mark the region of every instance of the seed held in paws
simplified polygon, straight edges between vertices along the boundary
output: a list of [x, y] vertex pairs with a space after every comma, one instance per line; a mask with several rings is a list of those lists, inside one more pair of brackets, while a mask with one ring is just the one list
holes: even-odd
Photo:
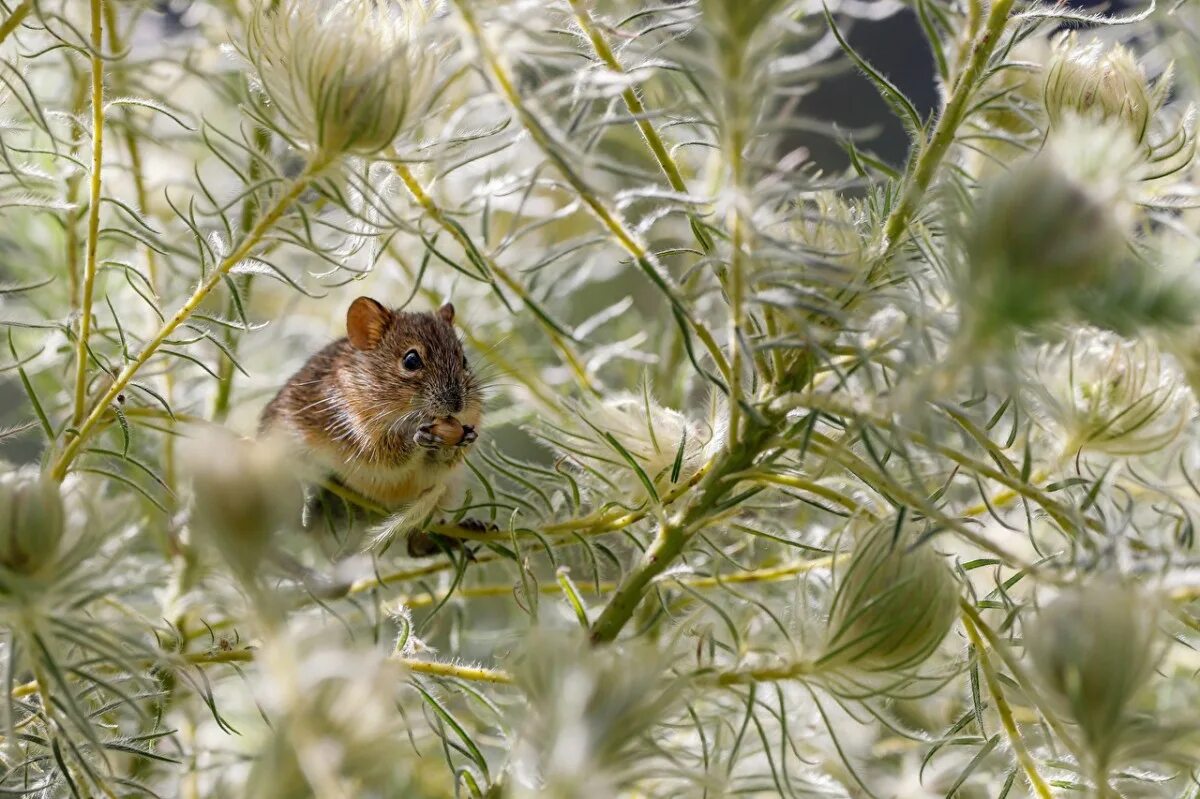
[[427, 435], [423, 436], [427, 442], [435, 439], [440, 442], [440, 446], [447, 447], [464, 446], [473, 442], [477, 439], [477, 434], [472, 425], [463, 425], [455, 416], [447, 416], [435, 420], [431, 423], [422, 426], [419, 432]]

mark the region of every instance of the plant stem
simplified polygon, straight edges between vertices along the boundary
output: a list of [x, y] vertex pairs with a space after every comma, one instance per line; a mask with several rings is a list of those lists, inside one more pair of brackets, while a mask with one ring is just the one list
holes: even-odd
[[962, 620], [967, 633], [973, 645], [989, 691], [1011, 746], [1034, 791], [1040, 799], [1052, 799], [1052, 795], [1048, 786], [1038, 772], [1034, 760], [1026, 748], [1015, 722], [1011, 708], [1007, 702], [998, 676], [988, 657], [985, 644], [981, 638], [970, 616], [963, 615]]
[[726, 450], [721, 459], [698, 486], [696, 495], [675, 519], [661, 524], [656, 538], [637, 564], [623, 578], [617, 590], [591, 628], [592, 643], [605, 643], [614, 640], [632, 616], [653, 581], [667, 569], [682, 552], [694, 533], [703, 526], [708, 515], [739, 481], [732, 476], [749, 468], [771, 439], [775, 428], [782, 420], [772, 415], [762, 423], [750, 422], [739, 446], [733, 450]]
[[511, 675], [501, 670], [459, 665], [457, 664], [403, 657], [396, 657], [395, 660], [403, 664], [409, 671], [433, 676], [459, 679], [476, 682], [485, 682], [495, 684], [509, 684], [513, 681]]
[[[646, 108], [634, 88], [631, 86], [622, 91], [621, 98], [673, 190], [684, 195], [688, 194], [688, 188], [679, 168], [650, 119]], [[629, 74], [615, 55], [587, 9], [584, 0], [568, 0], [582, 31], [586, 34], [596, 54], [610, 71], [622, 76]], [[707, 253], [712, 250], [713, 242], [703, 230], [694, 214], [689, 214], [693, 232], [702, 250]]]
[[125, 366], [109, 388], [95, 403], [90, 413], [79, 427], [76, 434], [66, 446], [54, 465], [51, 474], [55, 480], [62, 481], [86, 438], [108, 411], [111, 404], [132, 380], [138, 371], [170, 336], [199, 306], [220, 283], [231, 269], [248, 256], [265, 235], [281, 218], [328, 162], [315, 158], [292, 182], [269, 209], [259, 219], [237, 248], [220, 262], [180, 308], [161, 327], [154, 337], [143, 348], [136, 357]]
[[547, 321], [548, 317], [522, 284], [511, 275], [492, 258], [476, 247], [459, 225], [453, 223], [444, 211], [428, 193], [410, 168], [402, 162], [397, 162], [394, 166], [395, 171], [411, 195], [426, 212], [469, 253], [477, 253], [492, 273], [530, 309], [561, 358], [571, 370], [582, 387], [594, 396], [601, 396], [600, 392], [588, 374], [585, 366], [571, 344], [560, 331]]
[[1078, 756], [1081, 750], [1074, 738], [1059, 720], [1057, 714], [1051, 712], [1021, 662], [1008, 648], [1004, 642], [984, 620], [973, 604], [964, 598], [960, 598], [959, 606], [965, 618], [969, 618], [976, 629], [999, 657], [1022, 692], [1037, 709], [1041, 716], [1070, 751]]
[[683, 326], [695, 332], [727, 384], [730, 379], [730, 367], [727, 359], [710, 331], [692, 316], [691, 309], [679, 293], [670, 275], [664, 273], [637, 237], [613, 211], [609, 210], [562, 153], [553, 137], [525, 105], [502, 63], [486, 42], [481, 29], [467, 0], [454, 0], [465, 23], [495, 84], [514, 110], [531, 137], [601, 224], [630, 255], [655, 286], [669, 301], [673, 313]]
[[958, 77], [951, 96], [938, 120], [930, 138], [918, 155], [914, 168], [906, 183], [900, 202], [889, 215], [884, 226], [881, 257], [871, 272], [877, 271], [900, 240], [956, 136], [958, 127], [965, 115], [970, 98], [1005, 28], [1014, 0], [993, 0], [984, 28], [972, 42], [970, 56], [965, 68]]
[[[681, 577], [676, 581], [681, 585], [696, 589], [714, 588], [729, 585], [756, 583], [766, 583], [787, 579], [799, 574], [828, 567], [835, 561], [833, 555], [807, 560], [792, 561], [776, 566], [705, 577]], [[471, 586], [457, 589], [453, 596], [458, 599], [470, 599], [509, 596], [514, 592], [512, 583]], [[443, 598], [430, 593], [401, 596], [397, 601], [410, 609], [425, 607], [436, 603]], [[593, 582], [583, 581], [575, 585], [580, 592], [596, 595], [612, 593], [618, 587], [617, 583], [609, 581], [601, 582], [598, 587]], [[544, 582], [537, 586], [539, 593], [547, 595], [562, 593], [564, 588], [557, 582]]]
[[84, 273], [82, 287], [80, 326], [77, 339], [75, 386], [72, 424], [78, 426], [85, 412], [90, 334], [98, 242], [100, 206], [102, 185], [104, 110], [103, 99], [103, 62], [101, 57], [103, 25], [103, 0], [90, 0], [91, 26], [90, 42], [92, 137], [89, 203]]
[[2, 43], [22, 22], [32, 9], [32, 0], [23, 0], [4, 21], [0, 26], [0, 43]]

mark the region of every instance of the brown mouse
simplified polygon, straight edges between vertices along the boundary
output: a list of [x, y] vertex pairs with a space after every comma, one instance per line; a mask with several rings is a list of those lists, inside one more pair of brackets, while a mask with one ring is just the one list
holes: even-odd
[[[346, 335], [314, 354], [264, 409], [260, 423], [261, 433], [286, 432], [302, 446], [304, 452], [345, 486], [389, 510], [402, 510], [413, 525], [420, 524], [451, 486], [470, 445], [476, 441], [483, 414], [482, 387], [472, 371], [454, 327], [455, 308], [449, 302], [434, 312], [417, 313], [391, 310], [369, 297], [358, 297], [347, 310]], [[428, 554], [428, 547], [410, 538], [410, 554]]]

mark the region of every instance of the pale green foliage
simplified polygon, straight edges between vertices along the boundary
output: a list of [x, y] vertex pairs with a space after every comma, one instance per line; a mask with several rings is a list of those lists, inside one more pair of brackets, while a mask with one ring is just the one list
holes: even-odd
[[[0, 0], [0, 443], [6, 471], [0, 478], [0, 794], [36, 797], [759, 797], [1197, 797], [1200, 760], [1200, 570], [1194, 531], [1200, 511], [1198, 227], [1193, 101], [1200, 92], [1200, 8], [1189, 1], [1117, 20], [1016, 0], [829, 1], [689, 0], [312, 0]], [[343, 332], [344, 309], [359, 294], [422, 311], [452, 300], [471, 366], [487, 387], [486, 414], [453, 500], [387, 511], [321, 482], [306, 454], [254, 438], [260, 409], [307, 356]], [[924, 34], [900, 46], [937, 69], [940, 107], [923, 110], [850, 46], [857, 25], [889, 25], [895, 13], [913, 14]], [[867, 130], [848, 130], [826, 115], [812, 89], [847, 73], [877, 91], [909, 137], [908, 163], [886, 163]], [[424, 561], [407, 559], [401, 534], [414, 525], [466, 543]], [[819, 139], [841, 143], [846, 158], [831, 165], [809, 160]]]

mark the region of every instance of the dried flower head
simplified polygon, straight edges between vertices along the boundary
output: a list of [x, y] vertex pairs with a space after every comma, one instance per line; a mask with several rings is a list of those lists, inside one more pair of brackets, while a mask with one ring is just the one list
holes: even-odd
[[221, 430], [208, 429], [192, 439], [186, 455], [193, 483], [194, 501], [191, 516], [192, 527], [231, 565], [241, 579], [253, 579], [276, 531], [299, 520], [302, 506], [302, 488], [296, 472], [296, 460], [285, 443], [270, 437], [255, 441], [243, 440]]
[[1156, 600], [1135, 587], [1118, 581], [1097, 579], [1066, 590], [1040, 610], [1024, 630], [1025, 647], [1046, 694], [1079, 728], [1090, 764], [1099, 775], [1106, 773], [1127, 734], [1133, 730], [1132, 701], [1149, 679], [1162, 652], [1158, 631], [1160, 609]]
[[255, 71], [262, 90], [276, 110], [288, 135], [314, 152], [315, 157], [330, 159], [342, 154], [371, 156], [388, 147], [405, 127], [418, 123], [434, 89], [441, 42], [424, 36], [430, 12], [420, 0], [407, 0], [398, 7], [369, 0], [287, 0], [274, 4], [260, 3], [249, 24], [245, 52]]
[[1146, 139], [1155, 105], [1154, 99], [1143, 72], [1130, 51], [1119, 45], [1108, 47], [1097, 39], [1081, 46], [1073, 34], [1067, 34], [1056, 42], [1055, 51], [1046, 71], [1044, 103], [1052, 125], [1056, 125], [1073, 113], [1090, 119], [1116, 122], [1139, 144]]
[[1077, 332], [1067, 342], [1043, 347], [1036, 366], [1035, 397], [1046, 423], [1061, 435], [1066, 455], [1082, 449], [1117, 455], [1145, 454], [1158, 451], [1175, 440], [1195, 413], [1195, 402], [1174, 359], [1160, 354], [1154, 345], [1144, 340], [1130, 341], [1107, 332], [1089, 328]]
[[869, 676], [879, 673], [895, 676], [913, 671], [930, 657], [945, 637], [956, 617], [959, 589], [945, 557], [928, 542], [913, 544], [916, 537], [907, 527], [877, 523], [854, 541], [854, 552], [837, 585], [830, 612], [823, 653], [815, 664], [820, 671]]

